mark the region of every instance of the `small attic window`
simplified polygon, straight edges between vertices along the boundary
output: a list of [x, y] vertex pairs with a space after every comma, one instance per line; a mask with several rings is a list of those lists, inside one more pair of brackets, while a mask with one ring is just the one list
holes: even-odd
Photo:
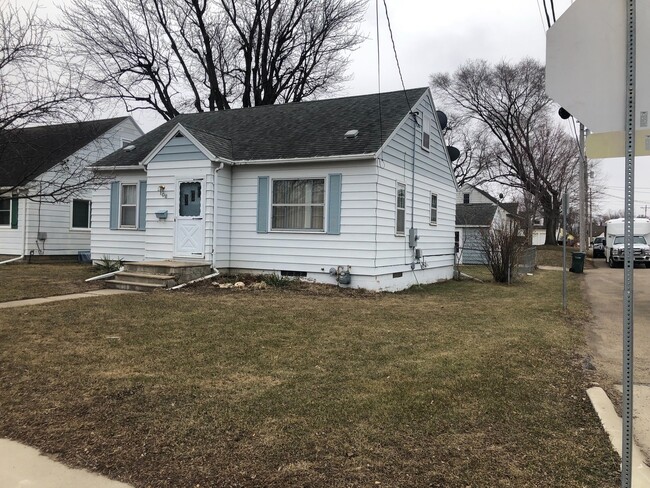
[[355, 129], [351, 130], [349, 130], [345, 133], [344, 137], [347, 139], [355, 139], [358, 137], [359, 131]]

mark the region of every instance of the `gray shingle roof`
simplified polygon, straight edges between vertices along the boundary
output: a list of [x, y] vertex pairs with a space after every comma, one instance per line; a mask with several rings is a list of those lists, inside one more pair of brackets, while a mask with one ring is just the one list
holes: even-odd
[[480, 203], [476, 204], [456, 204], [456, 226], [490, 226], [497, 210], [497, 205], [490, 203]]
[[67, 158], [128, 117], [119, 117], [108, 119], [6, 130], [0, 132], [0, 187], [10, 187], [28, 182]]
[[[226, 110], [222, 111], [180, 115], [134, 141], [135, 149], [129, 152], [117, 151], [98, 162], [96, 166], [126, 166], [139, 164], [176, 125], [180, 124], [216, 156], [238, 161], [321, 157], [358, 154], [368, 154], [376, 152], [409, 111], [403, 91], [357, 96], [334, 99]], [[413, 106], [428, 88], [418, 88], [405, 91], [410, 102]], [[345, 139], [343, 134], [352, 129], [360, 131], [356, 139]], [[381, 130], [380, 134], [379, 100], [381, 100]]]

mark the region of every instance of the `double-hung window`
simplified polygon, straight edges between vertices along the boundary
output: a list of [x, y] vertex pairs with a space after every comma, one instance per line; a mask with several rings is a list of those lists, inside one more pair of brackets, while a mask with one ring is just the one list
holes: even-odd
[[432, 225], [436, 225], [437, 223], [437, 195], [433, 193], [431, 193], [430, 206], [430, 224]]
[[405, 220], [406, 198], [406, 186], [401, 183], [397, 183], [396, 202], [396, 226], [395, 231], [397, 235], [405, 235]]
[[91, 225], [91, 201], [87, 200], [79, 199], [73, 199], [72, 206], [72, 221], [71, 225], [72, 229], [89, 229]]
[[429, 151], [430, 147], [431, 129], [431, 120], [428, 116], [423, 116], [422, 125], [422, 133], [421, 146], [424, 150]]
[[11, 222], [11, 199], [7, 198], [0, 198], [0, 226], [10, 226]]
[[137, 226], [137, 184], [121, 184], [120, 207], [120, 227], [133, 228]]
[[289, 230], [324, 231], [325, 187], [325, 179], [320, 177], [315, 179], [284, 179], [273, 180], [272, 191], [272, 230]]

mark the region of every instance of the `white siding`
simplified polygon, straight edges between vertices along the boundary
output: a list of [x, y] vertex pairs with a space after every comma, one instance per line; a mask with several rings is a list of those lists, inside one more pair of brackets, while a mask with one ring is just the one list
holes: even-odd
[[[272, 271], [301, 271], [311, 273], [327, 273], [331, 267], [351, 265], [354, 273], [374, 274], [375, 225], [375, 196], [376, 166], [373, 160], [329, 164], [308, 164], [235, 166], [232, 170], [232, 211], [230, 251], [230, 268]], [[324, 232], [270, 231], [266, 233], [256, 233], [256, 220], [258, 176], [268, 176], [272, 179], [313, 178], [327, 178], [330, 173], [342, 173], [341, 235], [330, 235]], [[326, 181], [326, 201], [328, 201], [328, 186]]]
[[217, 218], [216, 225], [217, 229], [215, 246], [213, 251], [214, 255], [214, 266], [217, 268], [229, 268], [231, 256], [231, 218], [232, 196], [232, 174], [233, 170], [231, 166], [224, 166], [217, 174]]
[[464, 185], [457, 193], [456, 203], [460, 204], [464, 204], [464, 194], [469, 194], [469, 204], [490, 203], [494, 203], [494, 201], [490, 199], [471, 185]]
[[[214, 202], [213, 181], [213, 166], [202, 154], [203, 160], [185, 160], [179, 162], [152, 160], [147, 167], [147, 212], [145, 258], [149, 260], [172, 259], [174, 255], [175, 233], [175, 223], [178, 205], [177, 199], [178, 193], [178, 185], [181, 181], [202, 180], [202, 213], [205, 226], [204, 248], [205, 258], [209, 260], [212, 250], [212, 230]], [[169, 213], [167, 219], [161, 220], [156, 217], [155, 212], [165, 210]], [[165, 186], [166, 197], [161, 196], [159, 186]]]
[[[418, 113], [414, 136], [414, 121], [412, 116], [407, 116], [405, 122], [393, 135], [380, 155], [378, 187], [378, 217], [377, 221], [378, 247], [376, 262], [377, 269], [393, 273], [410, 271], [410, 266], [414, 259], [413, 252], [409, 247], [409, 230], [413, 217], [413, 227], [417, 229], [419, 237], [417, 246], [424, 256], [425, 268], [442, 268], [446, 277], [451, 277], [453, 273], [456, 188], [445, 145], [438, 127], [433, 104], [428, 91], [415, 108]], [[403, 183], [406, 187], [406, 223], [404, 236], [395, 236], [396, 208], [396, 183]], [[426, 151], [420, 146], [423, 115], [430, 117], [435, 124], [431, 134], [430, 151]], [[437, 225], [430, 225], [430, 201], [431, 193], [437, 194]], [[415, 176], [413, 179], [413, 155], [415, 145]], [[416, 263], [416, 268], [420, 269], [421, 265]], [[414, 195], [413, 209], [411, 204]]]
[[[26, 254], [32, 252], [36, 255], [73, 255], [82, 250], [91, 250], [91, 230], [71, 229], [72, 202], [73, 197], [61, 202], [52, 202], [44, 198], [40, 202], [21, 199], [19, 205], [19, 222], [18, 229], [0, 230], [0, 253], [20, 254], [22, 250], [23, 228], [23, 211], [27, 208]], [[95, 162], [105, 156], [122, 147], [122, 139], [132, 140], [143, 134], [131, 119], [127, 118], [123, 121], [69, 157], [66, 164], [72, 168], [84, 167]], [[29, 183], [28, 188], [35, 192], [41, 187], [47, 188], [48, 184], [55, 184], [63, 175], [59, 164]], [[73, 198], [91, 200], [92, 192], [90, 188], [83, 192], [78, 192]], [[39, 231], [48, 234], [45, 241], [36, 240]], [[96, 211], [93, 205], [92, 212]]]
[[[110, 230], [110, 184], [105, 184], [94, 191], [92, 199], [93, 203], [91, 234], [91, 245], [92, 257], [94, 261], [99, 260], [106, 256], [112, 259], [123, 259], [127, 261], [138, 261], [144, 259], [145, 241], [145, 232], [134, 229], [126, 229]], [[115, 174], [115, 180], [120, 182], [137, 184], [141, 180], [147, 179], [144, 171], [129, 171]]]
[[18, 205], [18, 229], [12, 229], [10, 225], [0, 227], [0, 254], [13, 255], [21, 255], [23, 250], [23, 234], [24, 220], [26, 205], [29, 205], [29, 200], [21, 199]]

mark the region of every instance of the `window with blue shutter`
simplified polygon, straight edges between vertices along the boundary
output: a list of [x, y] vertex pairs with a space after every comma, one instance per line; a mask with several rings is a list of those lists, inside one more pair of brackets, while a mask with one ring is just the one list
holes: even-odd
[[328, 221], [327, 234], [340, 235], [341, 219], [342, 184], [342, 174], [329, 174], [328, 210]]
[[269, 176], [260, 176], [258, 179], [257, 206], [257, 233], [268, 233], [269, 202]]
[[138, 230], [145, 230], [146, 226], [146, 190], [147, 184], [146, 180], [141, 180], [139, 183], [139, 189], [138, 212]]
[[117, 230], [119, 227], [120, 199], [120, 182], [115, 181], [111, 183], [110, 196], [110, 224], [109, 226], [111, 230]]

